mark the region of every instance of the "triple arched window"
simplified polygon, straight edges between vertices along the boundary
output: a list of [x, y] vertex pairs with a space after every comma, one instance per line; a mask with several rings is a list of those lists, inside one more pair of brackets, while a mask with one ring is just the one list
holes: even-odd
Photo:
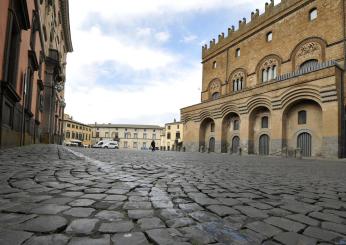
[[232, 89], [233, 92], [237, 92], [243, 90], [245, 87], [245, 72], [242, 70], [238, 70], [238, 71], [234, 73], [231, 79]]
[[278, 73], [278, 67], [279, 63], [277, 59], [273, 58], [269, 58], [271, 59], [268, 59], [261, 65], [260, 70], [261, 73], [260, 74], [261, 82], [264, 83], [274, 80], [277, 77]]

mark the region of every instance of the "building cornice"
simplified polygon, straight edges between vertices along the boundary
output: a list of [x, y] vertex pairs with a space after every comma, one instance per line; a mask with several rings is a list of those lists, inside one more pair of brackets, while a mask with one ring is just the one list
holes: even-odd
[[67, 52], [73, 52], [72, 40], [71, 35], [70, 27], [69, 8], [69, 0], [59, 0], [60, 4], [62, 19], [63, 30], [65, 43]]

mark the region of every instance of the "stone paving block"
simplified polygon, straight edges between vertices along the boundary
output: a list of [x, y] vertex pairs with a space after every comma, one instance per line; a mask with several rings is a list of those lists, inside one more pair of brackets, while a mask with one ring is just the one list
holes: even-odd
[[329, 222], [322, 222], [321, 228], [322, 227], [324, 229], [335, 232], [345, 235], [346, 235], [346, 225], [342, 224], [340, 224]]
[[287, 231], [295, 232], [297, 233], [302, 230], [306, 227], [306, 225], [287, 219], [279, 217], [271, 217], [263, 221], [274, 226], [278, 227]]
[[0, 229], [0, 244], [3, 245], [20, 245], [26, 240], [30, 238], [33, 234], [28, 232], [21, 231], [17, 231], [2, 229]]
[[108, 195], [104, 194], [85, 194], [84, 196], [83, 194], [80, 198], [84, 199], [88, 199], [99, 200], [103, 199]]
[[[66, 236], [61, 234], [52, 234], [54, 235], [40, 236], [34, 236], [32, 237], [23, 244], [24, 245], [65, 245], [68, 243], [69, 239], [70, 238]], [[1, 245], [2, 243], [0, 241], [0, 243]], [[1, 237], [0, 240], [1, 241]]]
[[39, 216], [33, 219], [27, 221], [21, 224], [15, 226], [16, 228], [21, 229], [27, 231], [43, 233], [49, 233], [57, 231], [63, 229], [67, 224], [67, 220], [64, 218], [60, 216], [54, 215], [47, 215], [43, 216]]
[[156, 229], [160, 228], [164, 228], [166, 227], [164, 223], [158, 218], [156, 217], [152, 217], [154, 218], [143, 218], [138, 220], [137, 223], [141, 229], [142, 230]]
[[304, 231], [303, 235], [304, 235], [318, 239], [318, 240], [330, 242], [340, 237], [340, 235], [336, 233], [322, 229], [315, 227], [309, 227]]
[[310, 217], [321, 220], [326, 221], [328, 221], [336, 223], [341, 223], [345, 220], [335, 215], [326, 213], [317, 212], [313, 212], [309, 214]]
[[68, 209], [70, 209], [70, 206], [66, 206], [53, 204], [46, 204], [41, 206], [40, 206], [31, 210], [30, 212], [34, 214], [57, 214]]
[[195, 223], [192, 219], [185, 217], [187, 218], [179, 218], [173, 219], [166, 221], [168, 227], [174, 228], [183, 227], [187, 226], [192, 225]]
[[267, 218], [268, 216], [268, 214], [267, 213], [263, 211], [250, 206], [234, 206], [233, 208], [240, 211], [240, 212], [249, 217], [254, 218]]
[[285, 218], [287, 218], [298, 222], [301, 223], [311, 226], [317, 226], [321, 223], [318, 220], [311, 218], [302, 214], [293, 214], [295, 215], [290, 215]]
[[67, 197], [61, 197], [59, 198], [51, 198], [42, 202], [42, 204], [49, 204], [64, 205], [74, 200], [73, 198]]
[[260, 221], [255, 221], [257, 222], [250, 223], [246, 225], [246, 227], [265, 236], [269, 238], [274, 236], [282, 232], [283, 231], [273, 226]]
[[150, 230], [146, 231], [147, 234], [149, 238], [157, 244], [160, 245], [191, 245], [190, 243], [184, 242], [188, 239], [184, 239], [183, 234], [181, 233], [177, 230], [173, 228], [168, 228], [166, 229], [158, 229]]
[[197, 212], [190, 213], [189, 216], [201, 223], [206, 222], [216, 221], [220, 221], [221, 219], [221, 218], [212, 213], [204, 211], [195, 211]]
[[114, 245], [149, 245], [149, 243], [147, 239], [143, 233], [141, 232], [134, 232], [132, 233], [116, 234], [111, 237], [111, 239]]
[[99, 212], [94, 216], [100, 219], [111, 221], [114, 221], [123, 219], [125, 217], [124, 214], [117, 211], [112, 211], [104, 210]]
[[217, 214], [218, 215], [222, 217], [229, 215], [233, 215], [240, 214], [240, 212], [234, 209], [227, 206], [219, 205], [212, 205], [205, 207], [212, 212]]
[[152, 210], [128, 210], [128, 216], [130, 219], [134, 219], [149, 218], [154, 216], [154, 211]]
[[293, 212], [297, 213], [306, 214], [314, 211], [318, 211], [322, 209], [320, 206], [307, 204], [302, 202], [290, 202], [285, 204], [279, 207], [282, 209], [284, 209]]
[[107, 195], [105, 199], [104, 197], [104, 201], [121, 201], [119, 202], [127, 200], [127, 196], [123, 195], [108, 195], [108, 197]]
[[95, 209], [91, 208], [72, 208], [64, 212], [63, 213], [63, 214], [75, 217], [84, 218], [89, 217], [94, 211], [95, 213]]
[[66, 232], [70, 234], [88, 235], [92, 233], [94, 228], [95, 228], [96, 223], [100, 221], [97, 219], [76, 219], [72, 221], [66, 229]]
[[249, 242], [249, 244], [260, 244], [266, 239], [268, 238], [262, 234], [261, 234], [249, 229], [243, 229], [239, 231], [240, 234], [246, 238]]
[[317, 240], [294, 232], [284, 232], [275, 236], [274, 239], [279, 242], [280, 242], [285, 245], [295, 245], [299, 244], [306, 245], [315, 245], [317, 244]]
[[125, 202], [125, 203], [123, 208], [127, 210], [140, 209], [152, 209], [152, 206], [150, 202]]
[[111, 245], [111, 242], [110, 235], [105, 235], [99, 238], [81, 237], [75, 237], [71, 238], [70, 243], [69, 241], [68, 245]]
[[179, 204], [179, 208], [183, 210], [184, 211], [188, 212], [201, 211], [205, 209], [199, 205], [195, 203], [188, 203], [186, 204]]
[[85, 199], [77, 199], [73, 201], [67, 204], [74, 207], [88, 207], [92, 205], [94, 202], [95, 204], [95, 200]]
[[179, 218], [183, 217], [186, 215], [179, 209], [162, 209], [160, 212], [160, 216], [165, 220], [167, 220]]
[[130, 221], [116, 221], [118, 222], [106, 223], [102, 223], [100, 226], [99, 231], [102, 233], [120, 233], [129, 232], [134, 228], [134, 224]]
[[211, 243], [216, 242], [216, 241], [213, 236], [204, 231], [200, 229], [196, 226], [189, 226], [191, 227], [186, 227], [178, 229], [184, 234], [185, 237], [189, 238], [189, 241], [193, 243], [191, 244], [207, 244]]
[[325, 213], [328, 213], [336, 215], [342, 218], [346, 219], [346, 211], [343, 211], [335, 210], [326, 209], [322, 211]]

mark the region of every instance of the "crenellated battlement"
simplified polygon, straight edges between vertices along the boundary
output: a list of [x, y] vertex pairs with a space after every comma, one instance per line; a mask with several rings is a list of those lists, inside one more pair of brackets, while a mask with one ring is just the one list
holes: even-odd
[[235, 26], [231, 26], [228, 30], [227, 36], [225, 36], [225, 33], [221, 33], [218, 37], [218, 40], [214, 39], [210, 40], [209, 47], [206, 43], [202, 48], [202, 57], [203, 59], [215, 51], [221, 48], [235, 40], [244, 34], [257, 27], [263, 23], [267, 20], [294, 5], [300, 2], [304, 3], [305, 0], [282, 0], [279, 4], [275, 5], [274, 0], [270, 0], [270, 3], [265, 3], [265, 9], [264, 13], [260, 15], [259, 9], [257, 9], [251, 13], [251, 21], [248, 23], [246, 17], [239, 21], [237, 30], [236, 31]]

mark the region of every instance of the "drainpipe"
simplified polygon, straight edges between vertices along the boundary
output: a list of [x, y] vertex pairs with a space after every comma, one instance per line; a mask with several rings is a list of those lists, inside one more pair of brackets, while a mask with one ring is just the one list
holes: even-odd
[[22, 124], [20, 138], [20, 146], [24, 146], [25, 144], [25, 110], [27, 86], [28, 70], [29, 69], [27, 69], [24, 75], [23, 86], [23, 97], [22, 114]]

